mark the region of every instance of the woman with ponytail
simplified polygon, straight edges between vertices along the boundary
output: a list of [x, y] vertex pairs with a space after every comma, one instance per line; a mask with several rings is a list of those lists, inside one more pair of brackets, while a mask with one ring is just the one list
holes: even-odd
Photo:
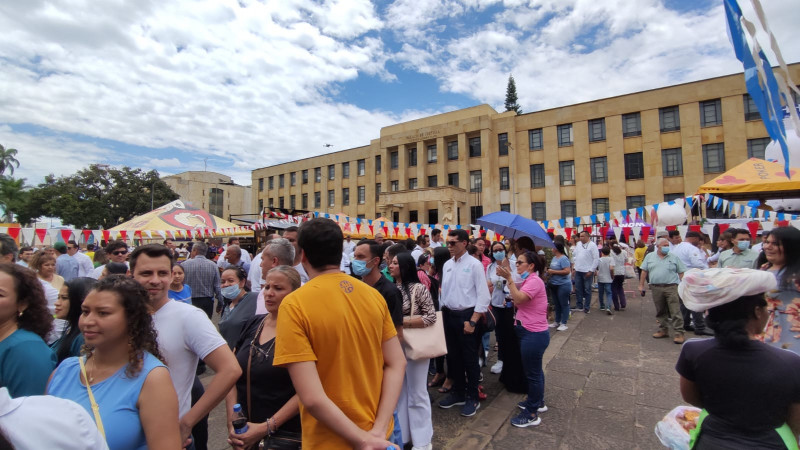
[[695, 312], [709, 311], [705, 322], [716, 332], [713, 339], [692, 339], [684, 344], [676, 368], [680, 376], [680, 390], [685, 401], [703, 409], [696, 429], [692, 434], [690, 449], [711, 449], [722, 448], [797, 449], [800, 429], [800, 383], [796, 380], [800, 369], [800, 355], [765, 344], [759, 340], [770, 316], [764, 293], [777, 287], [775, 277], [770, 273], [756, 270], [723, 268], [703, 270], [693, 269], [686, 272], [678, 289], [686, 307]]

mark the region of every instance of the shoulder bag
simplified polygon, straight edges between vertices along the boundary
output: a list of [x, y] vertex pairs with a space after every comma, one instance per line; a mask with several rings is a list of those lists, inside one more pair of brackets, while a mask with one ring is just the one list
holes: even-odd
[[[404, 328], [402, 341], [404, 353], [408, 359], [413, 360], [428, 359], [438, 357], [446, 354], [447, 350], [444, 332], [443, 320], [441, 311], [437, 311], [435, 323], [427, 327], [419, 328]], [[415, 297], [409, 293], [411, 305], [411, 317], [415, 316]]]
[[90, 401], [91, 407], [98, 430], [103, 438], [106, 439], [104, 428], [99, 411], [99, 405], [97, 404], [92, 392], [87, 374], [85, 368], [84, 359], [78, 356], [81, 373], [83, 375], [87, 391], [88, 397]]

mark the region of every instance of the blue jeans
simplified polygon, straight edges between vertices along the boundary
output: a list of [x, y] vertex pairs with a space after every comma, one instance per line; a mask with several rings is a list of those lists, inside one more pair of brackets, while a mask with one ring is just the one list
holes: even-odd
[[[610, 306], [612, 298], [612, 283], [598, 282], [598, 291], [599, 303], [600, 309], [604, 309], [607, 306], [611, 307]], [[605, 305], [605, 298], [608, 298], [609, 302], [609, 305]]]
[[530, 413], [535, 413], [538, 408], [544, 406], [544, 387], [545, 379], [542, 364], [543, 355], [550, 342], [550, 334], [548, 330], [540, 332], [531, 332], [519, 324], [515, 326], [515, 331], [520, 341], [520, 350], [524, 372], [528, 385], [528, 394], [525, 404], [526, 410]]
[[592, 287], [592, 276], [586, 277], [587, 272], [580, 272], [576, 271], [575, 280], [576, 305], [578, 309], [589, 310], [591, 305]]
[[567, 284], [555, 285], [549, 285], [554, 298], [555, 322], [561, 324], [566, 324], [570, 314], [569, 304], [572, 287], [572, 283], [565, 283]]

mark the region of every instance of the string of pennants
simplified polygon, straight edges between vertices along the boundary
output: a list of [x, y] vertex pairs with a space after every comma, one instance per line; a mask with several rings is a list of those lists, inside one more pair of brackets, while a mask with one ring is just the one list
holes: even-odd
[[57, 228], [46, 229], [40, 228], [0, 227], [0, 233], [6, 233], [19, 242], [29, 245], [45, 244], [49, 236], [50, 242], [74, 240], [79, 243], [108, 241], [120, 239], [125, 241], [133, 239], [180, 239], [203, 238], [230, 236], [244, 234], [256, 229], [257, 225], [223, 228], [199, 228], [191, 230], [92, 230], [86, 229], [80, 230]]

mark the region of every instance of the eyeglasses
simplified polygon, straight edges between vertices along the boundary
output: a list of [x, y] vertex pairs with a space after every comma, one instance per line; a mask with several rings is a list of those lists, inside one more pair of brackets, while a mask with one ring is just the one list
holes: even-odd
[[112, 255], [118, 255], [116, 256], [123, 255], [124, 255], [128, 253], [127, 251], [115, 251], [117, 252], [112, 252]]
[[461, 241], [453, 240], [448, 240], [447, 242], [447, 246], [454, 246], [460, 242]]
[[524, 264], [529, 264], [526, 262], [517, 260], [515, 264], [518, 266]]

